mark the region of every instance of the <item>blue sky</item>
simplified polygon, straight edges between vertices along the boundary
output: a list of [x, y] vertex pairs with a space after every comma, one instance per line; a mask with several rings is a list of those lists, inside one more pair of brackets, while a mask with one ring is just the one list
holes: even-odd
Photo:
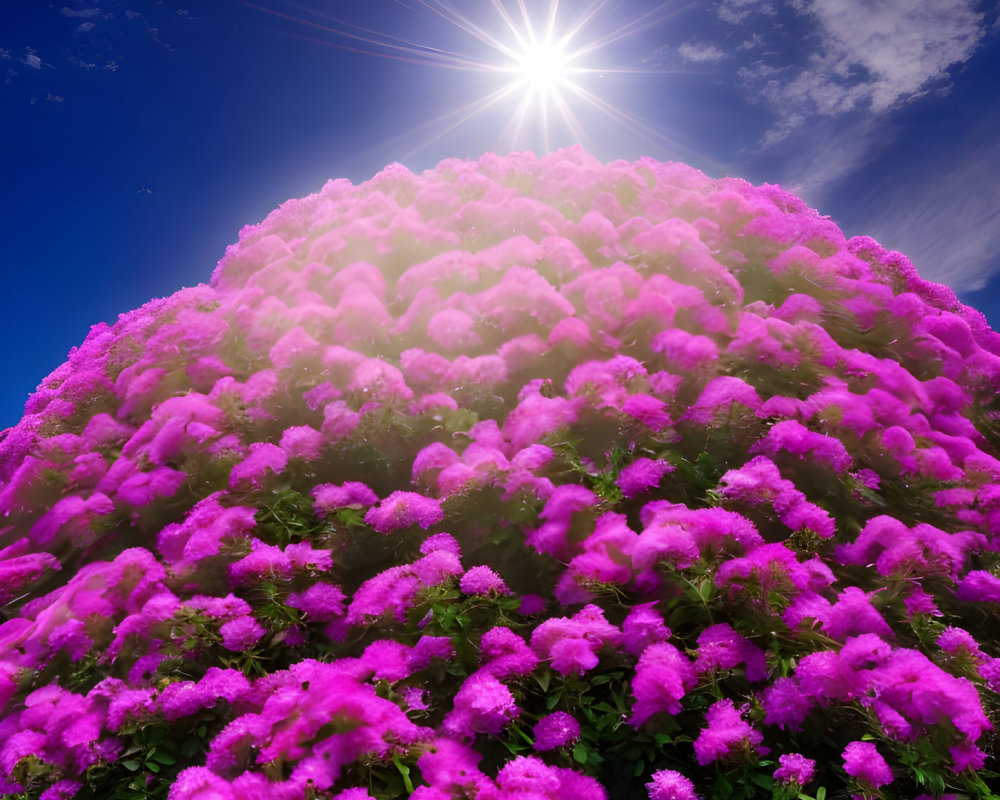
[[[0, 428], [17, 421], [29, 392], [84, 338], [90, 325], [207, 278], [242, 225], [258, 221], [281, 201], [317, 190], [330, 177], [363, 181], [393, 160], [420, 171], [447, 157], [476, 157], [489, 150], [556, 148], [580, 141], [600, 160], [646, 156], [689, 163], [716, 177], [730, 175], [787, 186], [853, 234], [868, 234], [909, 255], [925, 277], [947, 283], [1000, 327], [1000, 96], [993, 83], [1000, 70], [998, 3], [963, 0], [717, 0], [710, 2], [562, 2], [555, 29], [563, 33], [582, 20], [565, 52], [598, 45], [568, 62], [574, 84], [606, 105], [602, 111], [568, 89], [561, 93], [578, 124], [573, 131], [553, 112], [544, 138], [539, 102], [527, 104], [520, 130], [512, 128], [524, 92], [516, 90], [455, 128], [463, 109], [510, 85], [510, 72], [456, 67], [516, 63], [487, 40], [518, 49], [496, 6], [518, 14], [516, 1], [352, 0], [94, 0], [5, 0], [0, 6], [0, 264], [4, 281], [0, 299]], [[523, 0], [529, 15], [541, 29], [550, 0]], [[467, 13], [465, 30], [447, 9]]]

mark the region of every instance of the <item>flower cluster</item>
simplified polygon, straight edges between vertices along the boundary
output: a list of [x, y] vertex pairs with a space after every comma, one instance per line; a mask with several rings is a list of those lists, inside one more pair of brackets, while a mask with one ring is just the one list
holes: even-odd
[[994, 796], [1000, 653], [995, 639], [1000, 583], [1000, 336], [944, 287], [923, 281], [906, 258], [865, 237], [851, 238], [788, 192], [647, 159], [602, 165], [576, 147], [540, 159], [529, 153], [445, 161], [420, 176], [394, 164], [359, 187], [339, 179], [242, 230], [206, 285], [185, 289], [96, 327], [29, 399], [21, 421], [0, 434], [0, 790], [15, 798], [140, 797], [306, 800], [517, 800], [524, 798], [719, 800], [851, 794], [888, 799]]

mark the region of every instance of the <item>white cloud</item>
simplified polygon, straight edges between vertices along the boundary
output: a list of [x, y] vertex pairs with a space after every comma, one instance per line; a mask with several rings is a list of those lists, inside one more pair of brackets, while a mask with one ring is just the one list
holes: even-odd
[[804, 64], [779, 76], [766, 74], [762, 66], [741, 74], [748, 86], [765, 96], [780, 116], [775, 131], [790, 130], [792, 117], [818, 116], [833, 117], [859, 110], [880, 114], [925, 93], [934, 84], [947, 78], [949, 69], [970, 59], [984, 35], [984, 15], [974, 10], [975, 0], [881, 0], [801, 0], [797, 8], [814, 24], [820, 47]]
[[65, 16], [71, 18], [84, 18], [93, 17], [99, 15], [101, 12], [100, 8], [90, 8], [75, 10], [64, 6], [60, 12]]
[[2, 48], [0, 48], [0, 59], [5, 60], [12, 60], [12, 55], [10, 50]]
[[739, 44], [736, 49], [739, 50], [750, 50], [761, 46], [764, 42], [764, 38], [762, 34], [758, 33], [754, 33], [747, 39]]
[[678, 47], [678, 53], [685, 61], [696, 64], [717, 63], [725, 59], [727, 55], [718, 47], [711, 44], [691, 42], [685, 42]]
[[42, 63], [40, 57], [33, 52], [30, 52], [23, 57], [22, 61], [25, 65], [40, 71]]
[[766, 0], [723, 0], [717, 8], [717, 14], [722, 21], [735, 25], [742, 24], [750, 16], [755, 13], [759, 13], [769, 16], [774, 16], [775, 10], [771, 3]]
[[[817, 191], [859, 167], [891, 138], [887, 130], [875, 137], [866, 125], [867, 120], [878, 120], [884, 127], [888, 112], [933, 90], [945, 95], [949, 89], [949, 70], [967, 61], [975, 53], [986, 33], [985, 15], [976, 11], [976, 0], [788, 0], [800, 16], [800, 22], [812, 25], [802, 36], [813, 53], [800, 63], [782, 63], [769, 58], [741, 67], [737, 73], [751, 97], [765, 101], [775, 113], [776, 119], [760, 143], [765, 150], [786, 141], [793, 132], [801, 139], [821, 124], [832, 125], [834, 120], [845, 120], [862, 134], [850, 141], [832, 140], [827, 145], [814, 144], [821, 178], [811, 179]], [[757, 5], [740, 1], [735, 7], [748, 11]]]
[[975, 0], [891, 0], [875, 3], [865, 0], [808, 0], [804, 9], [818, 21], [826, 47], [826, 54], [810, 68], [820, 82], [833, 83], [860, 67], [867, 72], [867, 79], [858, 84], [875, 112], [883, 111], [921, 92], [931, 83], [947, 75], [948, 67], [968, 60], [977, 48], [985, 32], [983, 28], [984, 15], [975, 11]]
[[75, 33], [80, 34], [90, 32], [96, 28], [96, 24], [91, 22], [81, 23], [75, 30]]

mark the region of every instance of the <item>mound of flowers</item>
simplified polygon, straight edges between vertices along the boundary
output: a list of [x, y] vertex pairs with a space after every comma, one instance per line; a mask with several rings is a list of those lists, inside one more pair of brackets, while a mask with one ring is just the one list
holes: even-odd
[[923, 281], [906, 258], [863, 236], [847, 240], [835, 224], [778, 187], [709, 178], [685, 165], [644, 160], [601, 165], [577, 147], [539, 159], [530, 153], [446, 161], [418, 176], [395, 164], [358, 187], [339, 179], [242, 230], [210, 280], [97, 326], [29, 399], [21, 422], [0, 435], [0, 793], [13, 798], [168, 798], [172, 800], [522, 800], [995, 797], [1000, 644], [1000, 336], [944, 287]]

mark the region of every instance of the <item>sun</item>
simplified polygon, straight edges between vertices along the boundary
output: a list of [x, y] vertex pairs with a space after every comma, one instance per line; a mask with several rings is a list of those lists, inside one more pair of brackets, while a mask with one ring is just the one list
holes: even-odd
[[571, 65], [572, 53], [567, 52], [565, 41], [558, 42], [548, 39], [540, 41], [532, 38], [520, 52], [516, 52], [512, 64], [506, 69], [529, 95], [543, 95], [556, 92], [569, 87], [570, 77], [574, 71]]
[[[577, 115], [577, 111], [599, 111], [627, 129], [659, 144], [666, 138], [640, 118], [591, 90], [597, 77], [615, 73], [642, 74], [663, 73], [663, 69], [625, 68], [596, 63], [596, 54], [616, 42], [658, 25], [683, 10], [678, 0], [658, 3], [635, 17], [622, 17], [608, 13], [614, 4], [609, 0], [583, 0], [560, 8], [560, 0], [492, 0], [479, 4], [460, 4], [452, 0], [393, 0], [401, 7], [444, 22], [466, 34], [471, 48], [462, 52], [374, 30], [308, 7], [309, 0], [276, 0], [291, 7], [291, 13], [261, 5], [269, 0], [240, 0], [249, 6], [327, 35], [325, 41], [302, 35], [311, 42], [415, 64], [495, 76], [502, 82], [497, 88], [469, 104], [456, 107], [421, 126], [434, 132], [415, 149], [421, 149], [488, 110], [505, 106], [506, 127], [499, 131], [498, 146], [514, 148], [528, 136], [539, 142], [541, 151], [549, 152], [552, 133], [568, 132], [572, 141], [586, 143], [586, 126]], [[410, 141], [416, 131], [407, 131]], [[480, 8], [490, 12], [483, 18]]]

